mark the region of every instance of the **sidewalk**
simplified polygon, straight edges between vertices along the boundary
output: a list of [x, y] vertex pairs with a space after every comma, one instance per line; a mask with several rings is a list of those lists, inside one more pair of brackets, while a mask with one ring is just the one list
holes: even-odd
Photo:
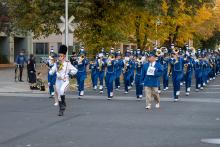
[[29, 83], [27, 81], [27, 71], [28, 70], [24, 69], [23, 74], [23, 81], [25, 82], [15, 82], [14, 75], [14, 68], [0, 68], [0, 96], [2, 92], [3, 93], [30, 93], [28, 94], [35, 93], [45, 93], [45, 94], [48, 92], [44, 91], [44, 92], [36, 90], [34, 91], [29, 89]]

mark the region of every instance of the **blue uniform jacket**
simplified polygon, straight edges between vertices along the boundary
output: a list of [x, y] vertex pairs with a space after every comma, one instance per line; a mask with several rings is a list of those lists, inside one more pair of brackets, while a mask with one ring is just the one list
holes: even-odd
[[142, 81], [144, 81], [144, 86], [151, 87], [158, 87], [159, 85], [159, 79], [163, 72], [163, 69], [161, 64], [157, 62], [156, 62], [154, 66], [156, 68], [155, 71], [154, 75], [147, 75], [147, 71], [150, 64], [151, 63], [145, 63], [143, 67], [142, 77]]

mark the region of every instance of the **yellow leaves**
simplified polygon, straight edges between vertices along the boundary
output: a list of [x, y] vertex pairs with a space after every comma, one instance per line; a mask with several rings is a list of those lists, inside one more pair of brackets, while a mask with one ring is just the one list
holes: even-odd
[[169, 8], [167, 3], [166, 0], [163, 0], [162, 3], [162, 11], [165, 16], [166, 16], [168, 12], [168, 8]]

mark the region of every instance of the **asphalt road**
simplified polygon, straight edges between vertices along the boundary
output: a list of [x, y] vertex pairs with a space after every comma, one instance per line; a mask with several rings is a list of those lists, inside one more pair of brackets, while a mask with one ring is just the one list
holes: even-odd
[[[123, 92], [123, 89], [116, 91], [114, 99], [110, 101], [106, 100], [106, 92], [101, 95], [97, 92], [87, 88], [85, 92], [85, 96], [82, 100], [77, 99], [77, 92], [69, 91], [67, 94], [67, 109], [63, 117], [57, 117], [58, 107], [53, 106], [53, 100], [49, 99], [47, 94], [33, 91], [29, 92], [27, 88], [25, 92], [13, 92], [13, 88], [16, 89], [27, 83], [17, 83], [11, 87], [12, 91], [4, 91], [8, 88], [4, 86], [4, 82], [10, 86], [7, 79], [1, 81], [0, 85], [4, 88], [0, 93], [0, 147], [216, 147], [220, 146], [220, 77], [211, 83], [203, 91], [195, 92], [193, 87], [191, 93], [188, 97], [184, 95], [184, 89], [182, 86], [181, 101], [177, 103], [172, 102], [172, 88], [165, 92], [161, 92], [161, 108], [148, 111], [145, 110], [145, 100], [140, 101], [136, 101], [134, 87], [126, 96]], [[209, 144], [201, 141], [203, 139], [211, 139], [217, 137], [217, 144]]]

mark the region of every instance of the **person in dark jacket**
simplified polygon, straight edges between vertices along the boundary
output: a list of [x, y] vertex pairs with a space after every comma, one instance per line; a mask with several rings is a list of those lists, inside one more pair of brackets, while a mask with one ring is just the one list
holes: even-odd
[[19, 69], [19, 81], [21, 82], [25, 82], [22, 80], [22, 76], [24, 65], [27, 61], [25, 55], [24, 54], [24, 50], [21, 50], [19, 54], [16, 58], [16, 67], [20, 68]]
[[36, 84], [36, 69], [35, 71], [36, 65], [35, 59], [33, 55], [34, 54], [30, 54], [30, 55], [27, 66], [28, 74], [28, 82], [31, 84], [30, 87], [32, 90], [34, 87], [35, 82]]
[[160, 76], [162, 75], [163, 71], [162, 65], [160, 63], [156, 62], [156, 56], [154, 51], [153, 51], [149, 54], [149, 58], [147, 59], [150, 61], [143, 65], [142, 80], [143, 81], [144, 81], [145, 92], [146, 98], [146, 109], [151, 109], [151, 107], [153, 99], [154, 98], [156, 102], [156, 106], [154, 107], [159, 108], [160, 106], [160, 97], [158, 92], [159, 82]]

